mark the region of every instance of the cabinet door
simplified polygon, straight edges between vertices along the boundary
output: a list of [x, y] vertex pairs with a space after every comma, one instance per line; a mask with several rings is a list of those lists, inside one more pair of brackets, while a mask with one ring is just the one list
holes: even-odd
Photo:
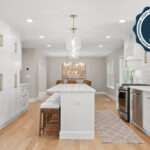
[[1, 124], [4, 118], [5, 114], [5, 113], [4, 110], [5, 112], [4, 105], [4, 99], [3, 101], [4, 96], [4, 92], [2, 91], [0, 91], [0, 124]]
[[14, 101], [13, 106], [14, 104], [14, 113], [16, 113], [18, 111], [19, 107], [19, 100], [18, 93], [18, 89], [15, 89], [14, 87], [13, 91]]
[[148, 66], [150, 66], [150, 52], [144, 52], [144, 61], [145, 67]]
[[144, 101], [143, 110], [143, 127], [146, 131], [150, 133], [150, 93], [145, 93], [143, 99], [144, 97], [143, 103]]
[[137, 44], [134, 44], [128, 47], [124, 50], [125, 52], [124, 51], [125, 57], [125, 59], [130, 60], [128, 59], [133, 59], [137, 60], [135, 59], [142, 60], [143, 60], [143, 56], [144, 50], [141, 46]]
[[134, 48], [133, 52], [134, 50], [133, 54], [136, 59], [140, 59], [143, 60], [143, 56], [144, 50], [142, 46], [136, 43], [135, 45], [134, 43]]

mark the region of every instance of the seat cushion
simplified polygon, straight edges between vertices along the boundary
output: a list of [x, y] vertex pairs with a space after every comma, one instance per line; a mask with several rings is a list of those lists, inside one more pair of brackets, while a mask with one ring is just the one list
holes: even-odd
[[60, 93], [55, 93], [51, 96], [49, 97], [60, 98]]
[[54, 102], [58, 101], [59, 103], [60, 99], [58, 98], [49, 98], [45, 101], [48, 102]]
[[45, 102], [41, 104], [40, 107], [41, 108], [47, 108], [45, 109], [51, 108], [58, 109], [60, 107], [60, 103], [58, 102]]
[[60, 93], [55, 93], [47, 99], [46, 102], [59, 101], [60, 101]]

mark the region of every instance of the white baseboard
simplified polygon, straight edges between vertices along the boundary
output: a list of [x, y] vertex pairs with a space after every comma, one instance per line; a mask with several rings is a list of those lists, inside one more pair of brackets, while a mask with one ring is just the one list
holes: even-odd
[[97, 90], [96, 94], [105, 94], [105, 92], [98, 92]]
[[102, 94], [107, 96], [114, 100], [116, 100], [116, 97], [109, 93], [105, 92], [96, 92], [96, 94]]
[[42, 99], [38, 97], [34, 98], [29, 98], [29, 102], [33, 102], [40, 101]]
[[39, 98], [42, 99], [47, 95], [46, 91], [42, 91], [44, 92], [39, 92]]
[[75, 139], [90, 140], [94, 140], [95, 139], [95, 135], [94, 131], [92, 132], [80, 132], [66, 131], [60, 131], [59, 135], [59, 139]]
[[41, 92], [39, 92], [39, 95], [46, 95], [48, 93], [45, 91]]
[[116, 96], [113, 96], [112, 94], [105, 92], [105, 95], [116, 101]]
[[0, 121], [0, 130], [7, 126], [9, 124], [13, 121], [20, 115], [28, 109], [28, 105], [27, 107], [25, 107], [21, 110], [17, 112], [12, 115], [11, 115], [7, 118], [4, 119]]

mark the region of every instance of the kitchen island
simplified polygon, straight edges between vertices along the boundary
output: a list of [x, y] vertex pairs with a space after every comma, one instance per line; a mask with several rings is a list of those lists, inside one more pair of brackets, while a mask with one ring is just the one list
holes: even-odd
[[96, 90], [85, 84], [59, 84], [47, 90], [48, 95], [49, 94], [56, 93], [56, 92], [60, 93], [61, 115], [61, 121], [59, 137], [61, 139], [94, 139], [95, 137], [95, 94]]

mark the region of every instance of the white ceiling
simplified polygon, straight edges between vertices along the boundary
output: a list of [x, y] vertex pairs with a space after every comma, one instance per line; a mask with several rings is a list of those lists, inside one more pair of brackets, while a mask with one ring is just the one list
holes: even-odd
[[[66, 38], [71, 35], [72, 19], [71, 21], [70, 14], [75, 14], [79, 16], [75, 21], [76, 27], [78, 28], [77, 33], [80, 37], [82, 41], [82, 49], [81, 56], [97, 56], [101, 57], [109, 54], [113, 51], [123, 46], [123, 39], [127, 38], [127, 37], [132, 30], [136, 15], [142, 11], [144, 7], [150, 4], [148, 0], [0, 0], [0, 17], [17, 28], [21, 33], [24, 48], [35, 48], [43, 53], [48, 56], [66, 56], [67, 52], [65, 46]], [[119, 24], [118, 21], [121, 19], [125, 19], [127, 22], [123, 24]], [[35, 21], [32, 23], [27, 23], [26, 19], [31, 18]], [[113, 37], [110, 39], [106, 39], [105, 36], [110, 35]], [[45, 37], [43, 40], [38, 37], [43, 34]], [[51, 48], [47, 48], [46, 44], [51, 43]], [[97, 46], [103, 43], [103, 49]]]

